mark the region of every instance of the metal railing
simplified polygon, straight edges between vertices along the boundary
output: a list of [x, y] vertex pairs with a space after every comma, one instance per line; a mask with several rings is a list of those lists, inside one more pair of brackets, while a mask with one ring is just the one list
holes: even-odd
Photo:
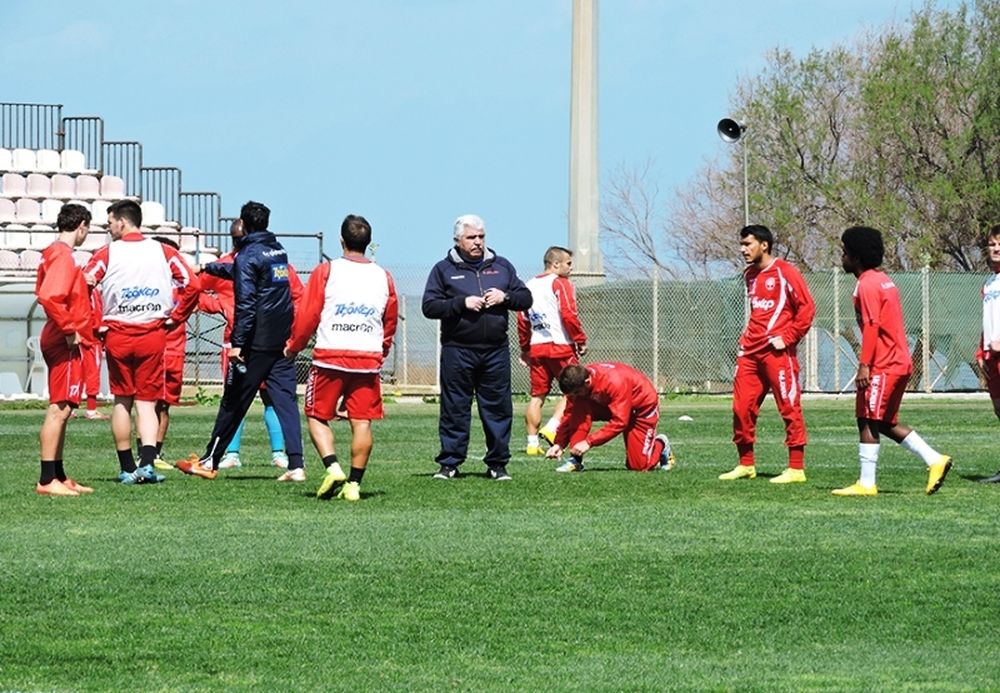
[[50, 149], [59, 150], [63, 149], [62, 134], [62, 104], [0, 103], [0, 146], [7, 148]]
[[102, 118], [94, 116], [72, 116], [62, 118], [63, 148], [81, 151], [84, 155], [89, 167], [104, 172], [104, 163], [103, 159], [104, 125]]

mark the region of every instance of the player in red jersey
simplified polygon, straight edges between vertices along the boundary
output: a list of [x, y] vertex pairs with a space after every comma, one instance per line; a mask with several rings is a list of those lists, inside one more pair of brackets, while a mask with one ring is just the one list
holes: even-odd
[[842, 235], [843, 252], [842, 263], [844, 271], [858, 277], [853, 300], [858, 323], [861, 331], [861, 346], [856, 377], [856, 413], [860, 438], [859, 453], [861, 469], [859, 481], [850, 486], [834, 490], [833, 494], [840, 496], [877, 496], [876, 471], [881, 433], [922, 459], [928, 468], [927, 495], [935, 493], [943, 483], [952, 466], [951, 458], [934, 450], [911, 428], [898, 423], [898, 412], [912, 369], [912, 365], [898, 290], [890, 277], [880, 270], [884, 253], [881, 232], [871, 228], [858, 226], [846, 229]]
[[[656, 432], [659, 416], [659, 397], [653, 384], [646, 376], [627, 364], [614, 362], [566, 366], [559, 376], [560, 389], [568, 398], [567, 407], [559, 426], [554, 444], [546, 453], [546, 458], [559, 458], [565, 448], [569, 450], [572, 458], [555, 470], [561, 472], [583, 472], [583, 457], [591, 448], [605, 444], [619, 434], [623, 435], [626, 449], [626, 467], [633, 471], [668, 470], [675, 466], [668, 437]], [[594, 421], [607, 421], [598, 431], [590, 432]]]
[[[164, 356], [167, 327], [183, 322], [197, 304], [197, 287], [185, 262], [176, 250], [146, 238], [140, 232], [142, 214], [139, 203], [124, 198], [108, 206], [109, 229], [114, 241], [95, 252], [84, 273], [89, 284], [99, 285], [103, 300], [102, 330], [106, 330], [105, 343], [111, 393], [115, 399], [112, 417], [112, 430], [121, 469], [119, 480], [125, 484], [155, 483], [164, 479], [153, 470], [158, 424], [156, 405], [164, 393]], [[140, 443], [140, 462], [137, 466], [131, 447], [131, 414], [134, 403], [136, 410], [136, 428]], [[183, 293], [180, 302], [175, 305], [174, 286], [180, 287]]]
[[551, 389], [551, 385], [565, 366], [578, 363], [578, 357], [586, 352], [586, 336], [578, 316], [574, 288], [569, 279], [572, 269], [572, 252], [564, 247], [552, 246], [546, 252], [543, 258], [545, 272], [525, 282], [533, 297], [532, 308], [517, 314], [518, 331], [522, 362], [529, 367], [531, 399], [525, 411], [528, 455], [540, 455], [539, 435], [550, 444], [554, 441], [558, 425], [566, 406], [566, 397], [561, 397], [548, 423], [540, 429], [543, 404]]
[[83, 384], [83, 370], [81, 348], [95, 343], [90, 306], [89, 291], [81, 269], [75, 265], [72, 255], [73, 248], [83, 243], [88, 233], [91, 215], [83, 205], [65, 204], [57, 216], [58, 238], [42, 252], [42, 261], [37, 272], [35, 293], [48, 318], [40, 334], [40, 347], [48, 369], [49, 405], [40, 431], [41, 473], [35, 491], [41, 495], [76, 496], [94, 491], [74, 481], [65, 474], [63, 456], [66, 428], [70, 416], [80, 403]]
[[799, 365], [795, 348], [810, 328], [815, 314], [815, 305], [807, 284], [799, 271], [789, 262], [772, 256], [773, 234], [766, 226], [750, 225], [739, 231], [741, 252], [747, 265], [744, 275], [750, 311], [748, 323], [739, 341], [733, 387], [733, 439], [739, 455], [739, 463], [734, 469], [719, 476], [721, 480], [751, 479], [756, 477], [754, 450], [756, 427], [761, 405], [768, 392], [772, 393], [786, 429], [785, 443], [788, 449], [788, 467], [778, 476], [771, 478], [771, 483], [798, 483], [806, 481], [804, 470], [804, 452], [807, 436], [800, 403]]
[[[979, 346], [976, 353], [976, 360], [984, 374], [995, 414], [1000, 419], [1000, 224], [992, 227], [986, 240], [987, 256], [992, 274], [986, 281], [982, 290], [982, 332]], [[1000, 470], [994, 474], [978, 480], [983, 483], [1000, 483]]]
[[[371, 225], [363, 216], [347, 215], [341, 226], [342, 257], [318, 265], [310, 276], [303, 301], [297, 308], [292, 330], [284, 351], [287, 359], [305, 348], [312, 334], [317, 334], [307, 382], [304, 407], [310, 435], [327, 471], [316, 496], [325, 499], [337, 494], [349, 502], [360, 500], [360, 483], [365, 472], [373, 445], [371, 421], [384, 418], [379, 372], [392, 343], [398, 321], [398, 305], [393, 279], [387, 271], [364, 256], [372, 235]], [[345, 476], [337, 460], [334, 436], [328, 422], [341, 416], [344, 409], [352, 430], [350, 476]]]

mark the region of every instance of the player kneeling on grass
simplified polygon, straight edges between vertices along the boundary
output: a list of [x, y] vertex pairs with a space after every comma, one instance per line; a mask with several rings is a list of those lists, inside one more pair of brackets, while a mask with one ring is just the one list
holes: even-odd
[[[653, 384], [646, 376], [630, 366], [620, 362], [606, 362], [587, 365], [570, 365], [562, 370], [559, 377], [560, 390], [568, 397], [566, 409], [558, 427], [554, 444], [546, 453], [547, 458], [560, 458], [564, 448], [570, 451], [571, 459], [557, 468], [557, 472], [583, 472], [583, 457], [591, 448], [605, 444], [619, 434], [624, 436], [626, 451], [626, 467], [633, 471], [670, 470], [676, 464], [667, 435], [656, 433], [659, 416], [659, 397]], [[594, 421], [607, 421], [598, 431], [590, 432]]]
[[[302, 304], [297, 310], [285, 354], [289, 358], [304, 348], [312, 334], [316, 334], [312, 364], [308, 375], [304, 409], [311, 438], [328, 471], [317, 492], [317, 498], [326, 499], [336, 495], [350, 501], [360, 500], [360, 485], [373, 445], [371, 420], [384, 418], [379, 373], [396, 329], [398, 312], [396, 294], [391, 274], [364, 256], [371, 239], [371, 227], [364, 217], [349, 214], [341, 224], [342, 257], [320, 264], [310, 275]], [[328, 421], [345, 416], [336, 404], [341, 401], [352, 430], [350, 477], [345, 475], [336, 459], [334, 436]]]
[[63, 456], [66, 428], [70, 416], [80, 403], [84, 381], [81, 349], [97, 342], [91, 321], [89, 290], [80, 268], [75, 265], [72, 255], [73, 249], [86, 239], [91, 219], [91, 213], [81, 205], [65, 204], [57, 216], [58, 238], [42, 252], [42, 260], [37, 273], [35, 291], [39, 303], [48, 317], [40, 336], [40, 347], [48, 369], [49, 406], [40, 432], [41, 474], [35, 490], [38, 494], [56, 496], [76, 496], [94, 491], [67, 477], [63, 468]]
[[842, 237], [843, 251], [842, 264], [845, 271], [858, 277], [853, 300], [861, 333], [861, 347], [856, 378], [856, 412], [860, 438], [859, 453], [861, 470], [859, 480], [851, 486], [834, 490], [832, 494], [842, 496], [877, 496], [876, 469], [880, 445], [879, 434], [885, 435], [922, 459], [928, 467], [927, 495], [933, 494], [940, 488], [952, 466], [951, 458], [934, 450], [916, 432], [898, 422], [898, 410], [912, 370], [911, 360], [898, 289], [888, 275], [878, 269], [883, 260], [884, 248], [881, 232], [867, 227], [853, 227], [844, 231]]

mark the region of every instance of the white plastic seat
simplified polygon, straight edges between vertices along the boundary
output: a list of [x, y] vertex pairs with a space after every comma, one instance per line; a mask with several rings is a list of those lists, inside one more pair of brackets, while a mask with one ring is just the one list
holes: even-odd
[[218, 255], [204, 250], [202, 250], [197, 253], [198, 264], [202, 265], [218, 261]]
[[33, 198], [42, 199], [50, 197], [51, 193], [51, 180], [47, 175], [40, 173], [29, 173], [26, 179], [26, 195]]
[[4, 248], [5, 249], [0, 249], [0, 271], [7, 270], [14, 270], [19, 269], [19, 257], [18, 253], [12, 250]]
[[114, 200], [126, 197], [126, 185], [124, 180], [120, 177], [112, 175], [105, 175], [100, 180], [100, 197], [103, 199], [109, 199]]
[[61, 153], [61, 171], [68, 173], [90, 173], [86, 166], [86, 161], [83, 152], [77, 150], [65, 149]]
[[42, 200], [40, 208], [41, 212], [42, 223], [47, 224], [56, 224], [58, 215], [64, 203], [59, 199], [48, 199]]
[[57, 234], [52, 226], [41, 224], [31, 226], [30, 243], [30, 248], [37, 249], [43, 249], [49, 246], [57, 238]]
[[200, 228], [192, 227], [181, 227], [179, 235], [179, 243], [181, 251], [189, 253], [197, 251], [199, 238], [201, 234]]
[[42, 255], [38, 250], [30, 249], [25, 249], [20, 252], [19, 257], [19, 265], [21, 270], [37, 270], [41, 262]]
[[58, 151], [47, 149], [41, 149], [36, 151], [36, 170], [40, 172], [51, 173], [55, 173], [61, 171], [61, 157]]
[[12, 167], [12, 151], [6, 148], [0, 148], [0, 172], [10, 171]]
[[79, 249], [74, 251], [72, 255], [75, 264], [79, 267], [85, 267], [92, 257], [92, 253]]
[[23, 172], [32, 172], [38, 170], [35, 151], [30, 149], [22, 148], [15, 148], [12, 154], [12, 170]]
[[76, 197], [76, 186], [74, 178], [65, 174], [56, 174], [51, 177], [51, 188], [50, 197], [59, 199], [66, 200]]
[[164, 225], [166, 222], [164, 206], [160, 203], [155, 201], [148, 200], [142, 202], [140, 206], [141, 208], [143, 223], [146, 226], [155, 226]]
[[35, 224], [42, 223], [40, 205], [38, 201], [30, 198], [22, 197], [15, 201], [16, 218], [18, 223], [23, 224]]
[[88, 251], [95, 250], [102, 247], [110, 242], [109, 234], [95, 230], [91, 230], [84, 242], [79, 246], [78, 250], [86, 250]]
[[100, 181], [95, 176], [84, 174], [76, 177], [75, 184], [75, 197], [82, 199], [91, 200], [99, 199], [101, 196], [100, 188], [101, 189]]
[[92, 216], [91, 225], [107, 226], [108, 221], [108, 215], [107, 211], [108, 205], [106, 201], [98, 200], [91, 205], [91, 212]]
[[26, 196], [27, 186], [27, 177], [18, 173], [9, 172], [2, 175], [2, 193], [4, 197], [13, 198]]
[[79, 205], [90, 211], [92, 206], [90, 202], [85, 200], [79, 199], [68, 200], [67, 204], [71, 204], [70, 203]]
[[0, 223], [8, 223], [16, 221], [16, 210], [14, 201], [6, 198], [0, 198]]

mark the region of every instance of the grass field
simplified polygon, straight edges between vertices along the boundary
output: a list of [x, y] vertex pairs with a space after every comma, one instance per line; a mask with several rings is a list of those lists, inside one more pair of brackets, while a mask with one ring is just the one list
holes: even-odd
[[[322, 467], [308, 448], [306, 484], [278, 485], [268, 459], [258, 411], [244, 438], [245, 467], [213, 482], [172, 473], [161, 486], [125, 487], [114, 483], [117, 470], [107, 423], [71, 421], [66, 458], [71, 475], [97, 488], [90, 497], [59, 499], [36, 497], [38, 411], [0, 411], [0, 690], [384, 690], [513, 690], [1000, 691], [1000, 488], [972, 482], [998, 468], [996, 420], [987, 401], [906, 400], [902, 417], [935, 446], [956, 456], [956, 468], [937, 496], [924, 496], [925, 467], [895, 444], [883, 444], [877, 498], [835, 498], [829, 490], [857, 479], [857, 447], [852, 400], [806, 402], [808, 484], [778, 487], [764, 479], [785, 467], [781, 424], [770, 403], [761, 421], [757, 480], [722, 483], [715, 476], [735, 465], [728, 400], [682, 399], [665, 402], [664, 422], [678, 452], [679, 468], [672, 473], [638, 474], [624, 471], [620, 442], [593, 451], [584, 475], [556, 475], [552, 463], [515, 454], [511, 483], [490, 482], [483, 475], [481, 436], [475, 435], [467, 476], [450, 482], [433, 480], [437, 405], [391, 404], [376, 431], [376, 451], [357, 504], [314, 499]], [[194, 407], [177, 409], [168, 448], [172, 458], [201, 450], [215, 411]], [[514, 439], [520, 449], [524, 425], [517, 422]]]

